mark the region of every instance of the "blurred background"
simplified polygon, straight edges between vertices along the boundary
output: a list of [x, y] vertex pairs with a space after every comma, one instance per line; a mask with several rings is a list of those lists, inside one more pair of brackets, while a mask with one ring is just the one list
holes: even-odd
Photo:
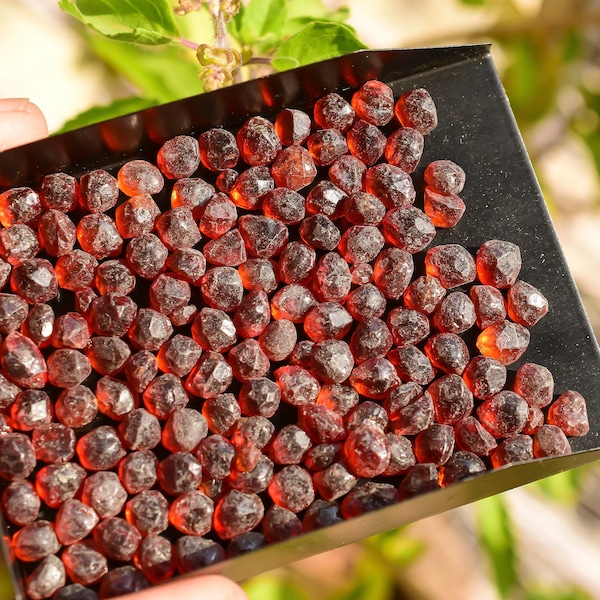
[[[329, 9], [349, 8], [348, 22], [365, 44], [374, 48], [403, 47], [492, 42], [492, 53], [547, 200], [560, 239], [597, 335], [600, 331], [600, 211], [600, 134], [598, 110], [600, 103], [600, 0], [327, 0]], [[600, 468], [590, 465], [411, 525], [250, 580], [245, 586], [252, 599], [394, 600], [405, 599], [486, 600], [500, 598], [571, 600], [600, 597]], [[74, 20], [60, 11], [55, 0], [3, 0], [0, 4], [0, 97], [28, 97], [45, 112], [51, 132], [57, 132], [83, 111], [120, 102], [121, 113], [136, 109], [136, 95], [145, 95], [162, 102], [201, 91], [191, 65], [181, 73], [164, 74], [161, 54], [126, 56], [130, 50], [114, 51], [113, 43], [90, 35]], [[198, 35], [210, 35], [200, 23], [192, 38], [204, 42]], [[3, 592], [0, 578], [0, 600], [11, 600]]]

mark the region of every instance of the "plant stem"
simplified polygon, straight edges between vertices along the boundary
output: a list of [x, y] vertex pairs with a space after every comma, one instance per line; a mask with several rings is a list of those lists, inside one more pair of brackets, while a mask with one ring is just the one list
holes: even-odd
[[199, 44], [187, 39], [183, 38], [179, 38], [179, 43], [184, 47], [197, 51], [199, 47]]

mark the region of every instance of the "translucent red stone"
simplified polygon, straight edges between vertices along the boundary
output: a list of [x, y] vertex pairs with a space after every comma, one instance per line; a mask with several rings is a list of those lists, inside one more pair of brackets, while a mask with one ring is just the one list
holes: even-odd
[[424, 142], [423, 135], [416, 129], [408, 127], [402, 127], [393, 132], [387, 139], [384, 155], [388, 163], [403, 170], [409, 174], [414, 172], [421, 158], [424, 148]]
[[571, 390], [567, 390], [560, 395], [548, 408], [547, 419], [548, 424], [557, 426], [568, 436], [583, 436], [587, 434], [590, 428], [585, 398], [578, 392]]
[[358, 158], [350, 154], [345, 154], [337, 159], [329, 168], [328, 172], [329, 178], [332, 182], [346, 194], [354, 194], [361, 191], [364, 174], [366, 170], [366, 165]]
[[32, 442], [34, 446], [37, 459], [46, 463], [67, 462], [74, 456], [75, 452], [76, 436], [72, 428], [60, 423], [51, 423], [34, 428], [32, 435]]
[[364, 120], [360, 119], [354, 123], [353, 127], [347, 132], [347, 140], [349, 151], [366, 165], [374, 165], [384, 153], [386, 142], [386, 138], [380, 129]]
[[61, 557], [69, 579], [74, 583], [78, 583], [84, 585], [92, 585], [99, 582], [108, 571], [108, 565], [106, 557], [99, 551], [93, 542], [88, 540], [76, 543], [66, 548]]
[[268, 488], [269, 495], [275, 504], [292, 512], [296, 513], [308, 507], [313, 501], [315, 497], [315, 493], [312, 479], [308, 471], [297, 465], [289, 465], [284, 467], [274, 475]]
[[311, 120], [309, 115], [302, 111], [297, 109], [285, 108], [278, 114], [274, 124], [275, 129], [281, 141], [282, 145], [287, 146], [294, 144], [301, 144], [307, 139], [310, 134], [311, 126]]
[[185, 207], [192, 211], [192, 214], [195, 219], [201, 218], [209, 201], [215, 196], [215, 187], [200, 177], [191, 177], [187, 178], [179, 179], [174, 183], [171, 193], [171, 208]]
[[484, 427], [497, 438], [503, 438], [510, 437], [521, 432], [527, 421], [529, 413], [529, 408], [525, 400], [515, 393], [509, 390], [504, 390], [485, 400], [477, 409], [477, 416]]
[[446, 373], [462, 374], [470, 359], [468, 346], [462, 338], [456, 334], [450, 333], [438, 333], [429, 337], [424, 347], [424, 351], [434, 366]]
[[411, 254], [397, 247], [391, 247], [383, 250], [378, 256], [374, 265], [374, 283], [380, 291], [387, 299], [396, 300], [402, 296], [409, 284], [414, 271], [414, 262]]
[[48, 424], [52, 421], [52, 406], [51, 401], [47, 393], [42, 390], [36, 390], [28, 389], [18, 393], [10, 408], [10, 418], [13, 429], [23, 431], [30, 431], [38, 427]]
[[523, 354], [529, 345], [530, 337], [529, 330], [522, 325], [506, 320], [489, 326], [480, 333], [476, 342], [477, 347], [482, 355], [494, 358], [505, 365], [511, 364], [518, 360]]
[[0, 477], [9, 481], [26, 478], [31, 474], [36, 465], [35, 449], [30, 440], [27, 436], [21, 433], [10, 433], [0, 436]]
[[235, 167], [238, 162], [240, 156], [240, 152], [235, 137], [228, 131], [222, 128], [212, 128], [199, 135], [198, 144], [200, 152], [200, 158], [204, 166], [211, 171], [221, 171]]
[[499, 444], [497, 449], [493, 451], [491, 458], [494, 469], [509, 464], [522, 462], [533, 459], [533, 440], [531, 436], [522, 434], [518, 434], [504, 440]]
[[148, 536], [143, 538], [134, 557], [134, 563], [136, 567], [150, 583], [157, 584], [169, 580], [174, 573], [176, 568], [173, 547], [169, 540], [161, 536]]
[[94, 509], [76, 499], [67, 499], [61, 506], [55, 518], [55, 530], [57, 537], [61, 544], [68, 545], [81, 541], [89, 535], [99, 523], [99, 518]]
[[[475, 398], [483, 400], [499, 392], [504, 388], [507, 378], [507, 371], [505, 366], [496, 359], [480, 355], [472, 358], [466, 366], [462, 376], [465, 382], [473, 394]], [[515, 391], [524, 397], [520, 390], [515, 387]]]
[[17, 187], [7, 190], [0, 194], [0, 223], [5, 227], [9, 227], [16, 224], [27, 223], [37, 218], [42, 212], [42, 206], [38, 194], [30, 188], [26, 187]]
[[420, 463], [432, 463], [439, 467], [447, 462], [453, 452], [455, 443], [454, 430], [452, 426], [444, 424], [433, 423], [430, 427], [419, 432], [416, 437], [414, 443], [414, 447], [415, 455]]
[[374, 125], [379, 126], [385, 125], [393, 118], [394, 112], [394, 101], [393, 92], [391, 88], [383, 82], [374, 79], [363, 83], [357, 91], [352, 96], [351, 103], [358, 117]]
[[553, 401], [554, 387], [554, 379], [550, 370], [542, 365], [530, 362], [526, 362], [519, 367], [515, 375], [514, 386], [514, 391], [524, 398], [531, 407], [543, 408], [549, 405]]
[[475, 454], [471, 452], [459, 450], [455, 452], [439, 470], [439, 482], [441, 487], [446, 487], [453, 484], [471, 478], [484, 472], [488, 469], [481, 458]]
[[420, 131], [423, 135], [430, 133], [437, 125], [437, 110], [434, 102], [429, 92], [423, 88], [418, 88], [403, 93], [395, 104], [395, 113], [401, 124], [405, 127], [413, 127]]
[[475, 325], [482, 330], [493, 324], [498, 323], [506, 319], [507, 313], [504, 297], [499, 289], [489, 285], [473, 285], [469, 290], [469, 295], [474, 305], [476, 316]]
[[449, 374], [438, 378], [428, 386], [428, 391], [431, 395], [434, 406], [434, 415], [436, 422], [446, 424], [454, 424], [466, 417], [469, 416], [474, 407], [473, 396], [471, 392], [463, 380], [459, 375]]
[[561, 428], [555, 425], [549, 424], [544, 424], [538, 429], [533, 438], [533, 457], [540, 458], [563, 455], [571, 453], [571, 446], [565, 434]]
[[3, 514], [11, 523], [20, 526], [26, 525], [35, 521], [38, 517], [41, 505], [41, 501], [32, 483], [25, 479], [18, 479], [13, 481], [3, 490], [1, 498]]
[[123, 562], [131, 561], [142, 539], [141, 535], [136, 528], [125, 520], [119, 517], [109, 517], [98, 524], [94, 529], [93, 534], [94, 540], [98, 548], [103, 554], [109, 558]]
[[93, 508], [101, 519], [112, 517], [120, 514], [127, 498], [127, 493], [121, 482], [117, 473], [110, 471], [99, 471], [88, 476], [83, 483], [81, 491], [81, 498], [84, 503]]
[[468, 416], [455, 423], [455, 431], [456, 445], [462, 450], [468, 451], [480, 456], [489, 456], [496, 449], [498, 445], [493, 435], [473, 416]]
[[252, 530], [260, 523], [264, 514], [264, 506], [260, 497], [254, 494], [248, 494], [235, 490], [231, 490], [224, 495], [217, 504], [215, 508], [213, 526], [218, 536], [222, 539], [227, 540]]
[[0, 230], [0, 255], [11, 265], [18, 265], [36, 256], [40, 250], [40, 242], [36, 233], [32, 228], [24, 224], [17, 224]]
[[272, 123], [263, 117], [255, 116], [247, 120], [241, 127], [236, 135], [236, 139], [242, 159], [248, 164], [252, 166], [262, 166], [270, 164], [275, 158], [281, 147], [281, 143]]
[[56, 536], [53, 525], [48, 520], [38, 520], [19, 529], [12, 537], [12, 549], [16, 558], [24, 562], [35, 562], [45, 558], [50, 555], [55, 554], [60, 548], [60, 544]]
[[203, 354], [194, 368], [185, 380], [185, 389], [193, 395], [206, 399], [212, 398], [225, 392], [231, 384], [233, 379], [233, 372], [231, 367], [221, 353], [210, 351]]
[[356, 477], [372, 478], [378, 476], [388, 467], [390, 459], [390, 448], [389, 443], [382, 429], [369, 420], [350, 430], [344, 443], [344, 454], [350, 470]]
[[126, 239], [149, 233], [154, 229], [155, 222], [160, 213], [160, 209], [149, 193], [142, 193], [135, 195], [119, 205], [116, 210], [115, 215], [115, 224], [121, 236]]
[[[118, 471], [118, 481], [122, 482], [122, 489], [130, 494], [134, 495], [140, 492], [151, 489], [155, 484], [157, 480], [157, 468], [158, 460], [152, 451], [148, 450], [128, 453], [119, 464]], [[122, 502], [123, 504], [126, 498], [125, 494]]]
[[79, 222], [76, 229], [77, 239], [82, 249], [98, 260], [119, 255], [123, 246], [123, 239], [120, 234], [114, 221], [108, 216], [103, 213], [91, 213], [83, 216]]
[[464, 248], [457, 244], [446, 244], [431, 248], [427, 252], [425, 258], [425, 266], [427, 275], [434, 276], [438, 278], [443, 286], [447, 289], [467, 284], [473, 282], [477, 274], [476, 272], [475, 261], [469, 252]]
[[293, 512], [273, 504], [266, 512], [263, 518], [262, 524], [262, 528], [267, 542], [272, 543], [285, 540], [293, 537], [303, 532], [303, 527], [300, 518]]
[[511, 320], [526, 327], [531, 327], [546, 315], [548, 311], [548, 301], [542, 293], [537, 288], [526, 282], [518, 279], [507, 291], [507, 311]]
[[191, 176], [199, 166], [200, 160], [199, 142], [194, 138], [186, 135], [180, 135], [172, 138], [163, 143], [157, 154], [157, 164], [164, 176], [170, 179], [179, 179]]
[[185, 407], [188, 403], [189, 399], [180, 378], [170, 373], [164, 373], [154, 378], [144, 391], [142, 396], [144, 404], [147, 410], [161, 420], [166, 420], [172, 412], [179, 408]]
[[366, 360], [355, 367], [350, 376], [350, 382], [359, 394], [374, 399], [382, 399], [395, 387], [400, 384], [400, 379], [394, 366], [390, 361], [385, 358], [374, 358]]
[[79, 183], [76, 178], [64, 173], [59, 172], [44, 176], [39, 192], [39, 197], [44, 207], [68, 212], [72, 211], [76, 206], [79, 190]]
[[154, 535], [158, 535], [167, 529], [168, 525], [168, 502], [162, 493], [157, 490], [149, 490], [141, 492], [134, 496], [126, 503], [125, 514], [127, 521], [135, 527], [143, 536]]
[[25, 589], [28, 597], [32, 600], [40, 600], [50, 597], [66, 583], [66, 574], [64, 566], [60, 558], [54, 555], [51, 555], [42, 560], [38, 566], [25, 578]]
[[515, 244], [509, 241], [493, 239], [486, 241], [479, 247], [476, 258], [477, 270], [477, 274], [480, 281], [485, 285], [490, 285], [499, 289], [507, 288], [515, 283], [519, 274], [521, 267], [521, 255], [520, 248]]
[[76, 449], [80, 462], [84, 468], [93, 471], [98, 471], [110, 469], [116, 466], [125, 453], [122, 443], [116, 429], [108, 425], [104, 425], [98, 427], [87, 433], [79, 439]]
[[83, 427], [91, 423], [97, 415], [98, 409], [97, 401], [92, 391], [87, 387], [81, 385], [63, 390], [60, 394], [55, 405], [55, 411], [56, 417], [60, 422], [69, 427], [78, 428]]
[[297, 145], [292, 145], [279, 151], [271, 167], [271, 173], [276, 185], [279, 188], [287, 188], [296, 191], [304, 188], [312, 183], [317, 174], [317, 168], [309, 152], [304, 147]]

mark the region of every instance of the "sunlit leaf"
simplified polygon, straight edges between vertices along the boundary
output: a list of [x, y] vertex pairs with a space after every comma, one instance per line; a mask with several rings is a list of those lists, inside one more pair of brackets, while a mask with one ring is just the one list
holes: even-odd
[[59, 5], [61, 9], [67, 12], [93, 30], [109, 38], [135, 43], [152, 45], [168, 43], [179, 37], [178, 29], [168, 0], [59, 0]]
[[163, 103], [202, 93], [203, 89], [197, 72], [199, 67], [192, 52], [190, 57], [184, 48], [176, 46], [165, 46], [158, 48], [139, 46], [111, 40], [94, 35], [90, 35], [89, 44], [96, 54], [108, 65], [132, 84], [137, 90], [140, 96], [151, 98]]
[[592, 600], [592, 596], [587, 592], [581, 589], [575, 588], [550, 588], [546, 586], [540, 586], [528, 591], [523, 600]]
[[242, 7], [234, 19], [237, 32], [237, 39], [241, 44], [250, 45], [256, 45], [267, 36], [273, 46], [278, 45], [281, 41], [287, 17], [287, 2], [283, 0], [252, 0], [246, 6]]
[[550, 477], [545, 478], [531, 484], [530, 488], [542, 493], [553, 500], [565, 504], [574, 504], [579, 499], [581, 490], [579, 473], [577, 469], [565, 471]]
[[158, 101], [135, 97], [119, 99], [108, 105], [93, 107], [66, 122], [58, 133], [60, 133], [103, 121], [134, 112], [157, 105]]
[[331, 58], [337, 57], [366, 47], [358, 38], [352, 28], [343, 24], [317, 21], [309, 24], [304, 27], [297, 33], [282, 44], [278, 50], [273, 61], [273, 66], [281, 71]]
[[476, 503], [477, 527], [477, 532], [482, 550], [486, 553], [489, 561], [499, 594], [501, 598], [508, 598], [511, 592], [518, 582], [517, 559], [515, 544], [510, 517], [504, 502], [501, 496], [492, 496]]
[[306, 594], [301, 590], [297, 584], [288, 579], [268, 574], [254, 577], [244, 583], [243, 587], [250, 600], [308, 600]]

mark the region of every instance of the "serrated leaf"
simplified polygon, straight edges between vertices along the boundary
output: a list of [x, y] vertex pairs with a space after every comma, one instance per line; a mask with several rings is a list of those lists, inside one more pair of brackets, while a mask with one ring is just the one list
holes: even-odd
[[116, 100], [109, 105], [92, 107], [66, 122], [60, 130], [54, 133], [61, 133], [128, 114], [159, 104], [156, 100], [136, 97], [129, 97]]
[[359, 40], [352, 28], [343, 24], [317, 21], [304, 26], [301, 30], [286, 41], [279, 48], [272, 62], [274, 68], [281, 71], [335, 57], [366, 48], [364, 44]]
[[59, 0], [60, 8], [74, 17], [91, 29], [109, 38], [129, 42], [148, 45], [156, 45], [169, 43], [179, 38], [179, 32], [168, 0]]
[[492, 496], [476, 503], [477, 527], [477, 532], [482, 550], [486, 553], [490, 564], [500, 598], [508, 598], [518, 582], [519, 578], [517, 570], [517, 558], [514, 539], [510, 517], [504, 502], [501, 496]]
[[108, 65], [132, 84], [141, 96], [154, 99], [163, 103], [202, 93], [203, 87], [198, 75], [198, 65], [193, 54], [179, 46], [149, 47], [139, 46], [107, 39], [96, 35], [90, 35], [88, 42], [93, 51]]

